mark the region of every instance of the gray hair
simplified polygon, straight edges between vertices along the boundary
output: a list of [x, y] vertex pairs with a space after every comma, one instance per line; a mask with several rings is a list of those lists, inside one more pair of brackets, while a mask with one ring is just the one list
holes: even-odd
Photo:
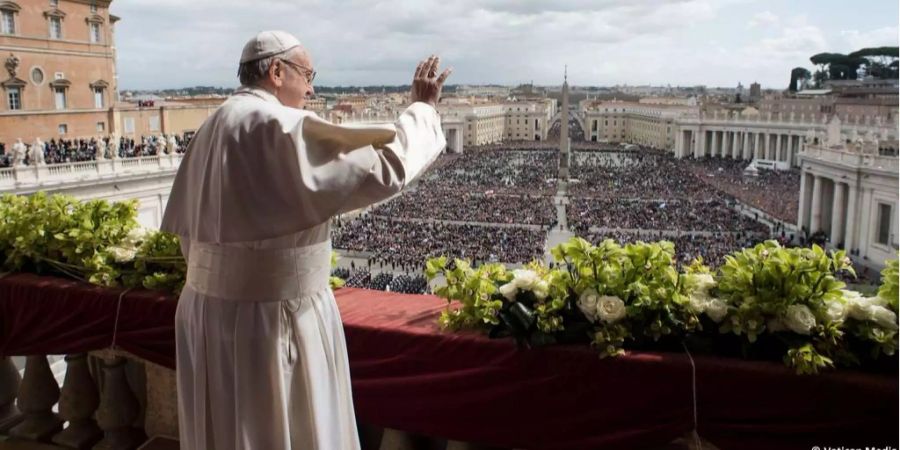
[[267, 78], [268, 71], [271, 66], [281, 55], [279, 54], [239, 64], [238, 75], [241, 85], [246, 86], [255, 86]]

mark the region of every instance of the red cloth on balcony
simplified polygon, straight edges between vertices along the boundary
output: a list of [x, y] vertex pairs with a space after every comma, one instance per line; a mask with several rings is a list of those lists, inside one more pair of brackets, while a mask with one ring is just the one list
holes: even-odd
[[[0, 279], [0, 355], [70, 354], [108, 348], [112, 342], [119, 296], [125, 289], [110, 289], [68, 279], [23, 273], [16, 273]], [[133, 290], [126, 293], [122, 300], [116, 340], [117, 347], [142, 358], [170, 368], [175, 367], [174, 317], [177, 303], [170, 294], [143, 290]]]
[[[492, 340], [478, 333], [446, 333], [439, 331], [435, 318], [446, 302], [435, 297], [346, 289], [335, 292], [347, 335], [356, 410], [360, 422], [466, 441], [517, 448], [546, 449], [647, 448], [664, 444], [693, 429], [691, 367], [687, 354], [630, 352], [623, 357], [602, 360], [587, 346], [553, 346], [526, 351], [517, 350], [511, 339]], [[779, 362], [750, 361], [694, 355], [697, 370], [698, 434], [722, 449], [808, 449], [817, 446], [897, 446], [898, 420], [898, 381], [896, 376], [864, 374], [845, 370], [813, 376], [798, 376]]]
[[[475, 332], [451, 333], [439, 331], [435, 318], [446, 302], [439, 298], [346, 288], [336, 291], [347, 337], [356, 412], [361, 422], [424, 434], [505, 447], [541, 449], [642, 448], [660, 446], [693, 429], [691, 365], [686, 354], [633, 352], [619, 358], [602, 360], [585, 346], [554, 346], [525, 351], [517, 350], [511, 339], [493, 340]], [[898, 381], [896, 376], [865, 374], [844, 370], [813, 376], [797, 376], [778, 362], [745, 361], [696, 355], [699, 434], [722, 449], [807, 449], [813, 446], [897, 446], [898, 418]], [[0, 355], [76, 353], [110, 346], [119, 291], [58, 278], [16, 273], [0, 280]], [[128, 292], [123, 299], [117, 342], [126, 351], [168, 367], [174, 367], [174, 317], [176, 302], [173, 297], [145, 291]]]

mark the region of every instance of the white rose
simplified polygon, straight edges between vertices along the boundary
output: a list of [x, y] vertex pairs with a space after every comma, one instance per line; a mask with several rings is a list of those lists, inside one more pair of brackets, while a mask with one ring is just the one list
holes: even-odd
[[808, 307], [804, 305], [796, 304], [788, 307], [784, 317], [785, 325], [793, 332], [800, 334], [808, 335], [810, 331], [816, 324], [814, 316]]
[[121, 262], [119, 263], [127, 262], [133, 260], [136, 254], [136, 250], [132, 248], [128, 249], [120, 247], [110, 247], [110, 252], [116, 262]]
[[621, 299], [615, 296], [602, 296], [598, 298], [597, 309], [597, 316], [602, 320], [608, 323], [613, 323], [624, 317], [626, 314], [625, 304]]
[[126, 242], [134, 245], [143, 241], [146, 239], [150, 232], [151, 231], [141, 226], [137, 226], [129, 231], [125, 239]]
[[838, 300], [826, 302], [826, 310], [825, 314], [831, 322], [840, 322], [845, 320], [848, 314], [849, 310], [848, 305], [844, 301]]
[[696, 285], [695, 292], [708, 293], [710, 289], [711, 289], [717, 285], [712, 275], [707, 273], [694, 274], [694, 278]]
[[689, 309], [696, 314], [700, 314], [706, 311], [707, 305], [711, 299], [709, 297], [704, 295], [695, 293], [689, 297]]
[[596, 290], [592, 289], [587, 289], [581, 293], [577, 302], [577, 306], [588, 319], [592, 322], [596, 322], [597, 318], [597, 304], [599, 300], [599, 296]]
[[498, 290], [505, 298], [511, 302], [515, 301], [517, 292], [518, 292], [518, 288], [514, 281], [508, 283], [501, 286]]
[[862, 297], [859, 293], [851, 291], [844, 291], [844, 298], [847, 302], [848, 315], [852, 318], [863, 321], [867, 321], [872, 320], [871, 315], [870, 307], [875, 306], [884, 307], [888, 303], [879, 297]]
[[548, 282], [544, 280], [539, 280], [535, 285], [533, 290], [534, 294], [537, 299], [542, 300], [548, 296], [549, 292], [549, 286]]
[[524, 269], [518, 269], [513, 271], [514, 278], [513, 281], [519, 289], [528, 290], [532, 290], [534, 286], [540, 279], [536, 272], [532, 270]]
[[870, 320], [874, 322], [881, 327], [890, 330], [898, 330], [897, 316], [894, 312], [883, 306], [875, 305], [873, 304], [868, 306]]
[[728, 305], [723, 301], [717, 298], [711, 298], [706, 305], [705, 312], [714, 322], [719, 323], [725, 318], [728, 312]]

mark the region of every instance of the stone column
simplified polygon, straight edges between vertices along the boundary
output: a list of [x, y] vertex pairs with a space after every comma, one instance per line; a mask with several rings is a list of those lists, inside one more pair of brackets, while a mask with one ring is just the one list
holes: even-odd
[[[844, 239], [844, 233], [843, 226], [845, 217], [844, 202], [844, 196], [845, 184], [835, 181], [834, 186], [830, 240], [835, 248]], [[846, 243], [844, 245], [846, 249]]]
[[20, 385], [18, 396], [18, 406], [23, 414], [23, 421], [9, 431], [10, 436], [30, 441], [42, 441], [62, 430], [63, 422], [51, 409], [58, 401], [60, 392], [59, 387], [53, 375], [46, 357], [41, 355], [27, 357], [24, 377]]
[[763, 138], [764, 134], [757, 132], [754, 137], [756, 141], [755, 144], [755, 159], [764, 159], [763, 146]]
[[[873, 192], [872, 188], [863, 188], [863, 194], [862, 203], [859, 208], [860, 213], [859, 218], [858, 234], [859, 238], [856, 244], [859, 251], [859, 257], [865, 257], [868, 255], [868, 251], [871, 238], [872, 222], [873, 210], [871, 207]], [[869, 211], [869, 215], [861, 214], [865, 211]]]
[[750, 133], [744, 130], [743, 134], [742, 151], [742, 155], [744, 160], [748, 160], [752, 159], [752, 153], [751, 153], [749, 137]]
[[811, 202], [810, 236], [821, 229], [821, 217], [822, 213], [821, 209], [822, 189], [822, 177], [818, 175], [813, 175], [814, 179], [813, 186], [813, 190]]
[[59, 403], [60, 416], [69, 422], [69, 426], [60, 433], [53, 437], [53, 442], [64, 447], [75, 448], [84, 448], [99, 441], [102, 433], [93, 419], [93, 415], [100, 402], [97, 386], [89, 371], [86, 354], [66, 355], [67, 369]]
[[740, 158], [739, 147], [739, 132], [733, 130], [732, 135], [732, 142], [731, 157], [736, 160]]
[[132, 426], [140, 413], [138, 400], [133, 393], [125, 376], [125, 358], [116, 356], [104, 362], [103, 368], [104, 374], [104, 380], [100, 406], [96, 413], [97, 421], [104, 434], [103, 439], [93, 448], [97, 450], [114, 450], [136, 448], [144, 439], [144, 432]]
[[807, 218], [809, 217], [809, 212], [807, 208], [809, 204], [807, 197], [807, 190], [808, 182], [807, 184], [808, 174], [805, 172], [801, 172], [801, 177], [800, 192], [798, 214], [797, 223], [797, 227], [802, 230], [804, 226], [808, 226]]
[[15, 425], [21, 420], [21, 416], [15, 403], [21, 380], [19, 373], [10, 357], [3, 357], [0, 361], [0, 434], [6, 434], [9, 428]]
[[718, 156], [720, 139], [718, 130], [712, 131], [712, 137], [711, 142], [712, 146], [711, 148], [710, 155], [714, 157]]
[[856, 248], [856, 239], [857, 218], [856, 220], [857, 212], [856, 207], [858, 194], [855, 182], [848, 183], [846, 223], [844, 241], [845, 249], [851, 250]]
[[698, 132], [697, 140], [697, 144], [695, 145], [694, 152], [694, 157], [698, 158], [702, 157], [705, 153], [706, 131], [701, 128]]

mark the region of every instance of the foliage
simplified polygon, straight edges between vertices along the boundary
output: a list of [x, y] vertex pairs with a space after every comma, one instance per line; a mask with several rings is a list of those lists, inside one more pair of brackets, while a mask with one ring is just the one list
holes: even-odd
[[[0, 269], [8, 271], [30, 271], [40, 273], [57, 273], [103, 286], [140, 287], [179, 294], [185, 282], [187, 266], [181, 250], [178, 236], [165, 232], [142, 229], [137, 222], [137, 201], [109, 202], [98, 200], [83, 202], [66, 195], [47, 195], [41, 192], [30, 196], [7, 195], [0, 197]], [[344, 281], [332, 276], [330, 281], [333, 288], [342, 286]], [[337, 262], [332, 254], [332, 266]]]
[[898, 259], [888, 260], [885, 267], [881, 273], [881, 278], [882, 284], [877, 295], [888, 303], [895, 313], [898, 312], [898, 299], [900, 299], [900, 268], [898, 268]]
[[699, 258], [679, 273], [674, 263], [674, 245], [670, 242], [618, 244], [608, 239], [596, 246], [578, 237], [550, 250], [557, 265], [552, 269], [535, 262], [510, 272], [501, 264], [487, 264], [473, 269], [467, 261], [456, 259], [449, 268], [445, 256], [426, 261], [426, 275], [431, 281], [443, 274], [446, 281], [434, 292], [449, 301], [439, 320], [443, 327], [453, 330], [472, 328], [486, 330], [493, 336], [512, 335], [524, 346], [557, 342], [590, 341], [603, 357], [623, 354], [626, 348], [641, 348], [701, 337], [727, 343], [729, 334], [739, 339], [744, 353], [779, 354], [785, 363], [800, 374], [814, 374], [837, 365], [854, 365], [897, 352], [897, 312], [885, 306], [897, 288], [897, 262], [889, 262], [882, 288], [886, 297], [865, 297], [848, 289], [835, 275], [856, 276], [844, 251], [827, 253], [821, 248], [783, 248], [774, 240], [731, 254], [716, 275]]

